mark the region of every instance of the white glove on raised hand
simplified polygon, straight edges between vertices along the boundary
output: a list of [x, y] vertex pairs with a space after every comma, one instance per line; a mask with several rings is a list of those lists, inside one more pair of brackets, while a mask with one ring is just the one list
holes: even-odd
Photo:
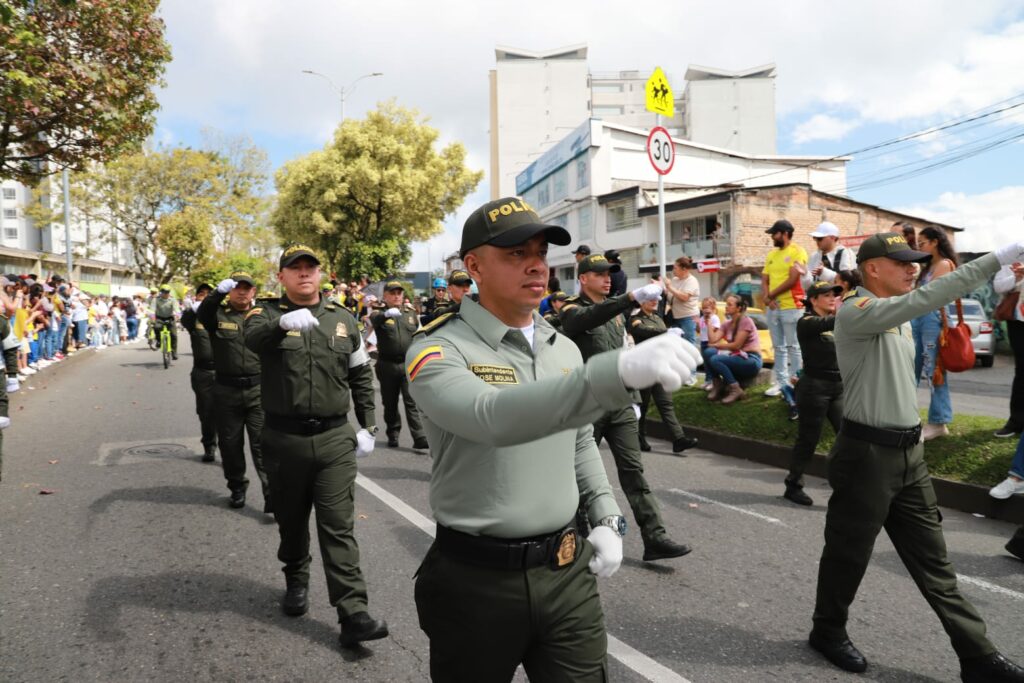
[[283, 314], [279, 320], [279, 325], [281, 329], [288, 330], [306, 330], [319, 325], [317, 318], [306, 308], [302, 308]]
[[6, 382], [6, 389], [7, 393], [14, 393], [20, 390], [20, 383], [18, 379], [13, 377], [9, 377]]
[[600, 578], [609, 578], [618, 570], [623, 559], [623, 548], [622, 539], [617, 532], [606, 526], [597, 526], [591, 532], [587, 539], [594, 548], [594, 555], [588, 564], [589, 570]]
[[401, 317], [402, 314], [400, 309], [395, 307], [391, 307], [385, 311], [385, 317], [390, 319], [397, 318]]
[[674, 335], [663, 334], [643, 342], [628, 350], [622, 351], [619, 357], [617, 367], [619, 376], [627, 387], [634, 389], [643, 389], [659, 383], [669, 392], [675, 391], [689, 381], [696, 369], [700, 355], [690, 342]]
[[659, 283], [652, 283], [631, 291], [631, 293], [636, 303], [643, 303], [647, 301], [654, 301], [660, 299], [663, 293], [663, 286]]
[[234, 279], [226, 278], [219, 283], [217, 287], [217, 292], [222, 294], [226, 294], [236, 287], [238, 283]]
[[1024, 262], [1024, 242], [1018, 242], [1002, 247], [994, 252], [1000, 264], [1004, 266], [1010, 265], [1016, 262]]
[[6, 429], [11, 425], [11, 421], [9, 417], [4, 416], [0, 418], [0, 430]]
[[362, 458], [368, 456], [373, 452], [375, 445], [375, 437], [365, 428], [358, 431], [356, 435], [357, 441], [356, 458]]

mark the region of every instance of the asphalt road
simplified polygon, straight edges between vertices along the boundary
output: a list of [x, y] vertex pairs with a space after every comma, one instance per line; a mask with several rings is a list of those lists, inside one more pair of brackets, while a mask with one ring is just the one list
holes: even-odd
[[[357, 525], [372, 612], [389, 620], [392, 636], [358, 652], [341, 652], [319, 560], [313, 562], [310, 614], [295, 620], [278, 611], [284, 582], [276, 558], [276, 528], [263, 513], [258, 487], [251, 487], [249, 505], [242, 511], [229, 510], [220, 468], [199, 462], [198, 426], [188, 383], [189, 355], [165, 372], [155, 353], [135, 345], [79, 355], [32, 378], [12, 404], [13, 426], [4, 433], [4, 477], [0, 492], [0, 681], [426, 681], [428, 646], [415, 617], [412, 576], [429, 545], [428, 456], [407, 448], [379, 449], [360, 464], [362, 486], [357, 488]], [[686, 459], [654, 451], [645, 460], [671, 534], [696, 546], [690, 557], [654, 564], [640, 563], [641, 545], [636, 533], [627, 535], [625, 566], [600, 587], [612, 644], [609, 670], [613, 681], [852, 681], [806, 647], [828, 487], [814, 478], [807, 488], [817, 504], [808, 510], [782, 500], [782, 471], [699, 450]], [[860, 681], [958, 681], [958, 663], [940, 626], [883, 535], [852, 612], [850, 634], [872, 664]], [[991, 637], [1008, 656], [1024, 661], [1024, 565], [1001, 550], [1013, 526], [944, 509], [947, 541], [964, 590], [986, 619]], [[617, 484], [609, 453], [604, 453], [613, 484]]]
[[[954, 413], [991, 416], [1001, 418], [1007, 418], [1010, 389], [1014, 374], [1014, 365], [1012, 356], [997, 353], [994, 357], [993, 367], [984, 368], [979, 365], [965, 373], [947, 373]], [[918, 389], [919, 408], [925, 409], [929, 406], [930, 396], [929, 388], [923, 381]]]

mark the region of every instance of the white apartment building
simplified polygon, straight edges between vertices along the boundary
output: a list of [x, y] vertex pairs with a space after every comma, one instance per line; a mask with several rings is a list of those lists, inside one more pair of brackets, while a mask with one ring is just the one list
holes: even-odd
[[753, 154], [776, 154], [775, 84], [776, 68], [774, 63], [741, 71], [735, 71], [690, 65], [685, 75], [686, 85], [682, 100], [683, 120], [682, 138], [703, 144]]

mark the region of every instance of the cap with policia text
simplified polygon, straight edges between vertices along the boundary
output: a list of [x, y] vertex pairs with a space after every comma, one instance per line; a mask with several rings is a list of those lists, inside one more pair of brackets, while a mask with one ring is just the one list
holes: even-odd
[[930, 254], [912, 249], [902, 234], [893, 232], [876, 233], [869, 237], [860, 245], [857, 256], [858, 265], [867, 260], [875, 258], [884, 257], [904, 262], [922, 262], [931, 258]]
[[384, 287], [384, 291], [404, 290], [402, 283], [396, 280], [386, 282]]
[[581, 275], [588, 272], [596, 272], [600, 273], [605, 272], [619, 272], [622, 268], [617, 264], [612, 263], [603, 255], [598, 254], [588, 256], [579, 262], [578, 269], [578, 273]]
[[305, 245], [300, 244], [296, 244], [286, 248], [280, 257], [279, 268], [283, 269], [291, 265], [297, 260], [304, 257], [312, 260], [316, 265], [320, 265], [320, 260], [313, 249]]
[[816, 281], [808, 289], [806, 295], [808, 299], [814, 298], [830, 291], [837, 295], [841, 293], [843, 288], [840, 286], [829, 282], [821, 281]]
[[539, 233], [544, 233], [549, 243], [561, 246], [570, 245], [571, 239], [570, 235], [562, 226], [543, 224], [533, 208], [522, 199], [515, 197], [507, 197], [486, 203], [474, 211], [467, 219], [463, 227], [460, 255], [464, 257], [466, 253], [475, 248], [485, 244], [501, 247], [507, 247], [523, 244]]
[[251, 286], [255, 286], [256, 284], [252, 276], [248, 272], [244, 271], [236, 271], [231, 273], [229, 277], [239, 283], [245, 283]]
[[469, 285], [473, 283], [472, 279], [466, 271], [462, 270], [454, 270], [451, 274], [448, 280], [449, 284], [460, 285]]

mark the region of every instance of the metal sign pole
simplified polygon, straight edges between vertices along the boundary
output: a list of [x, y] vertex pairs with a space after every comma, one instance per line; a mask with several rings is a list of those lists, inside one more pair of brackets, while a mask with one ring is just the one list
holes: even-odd
[[[663, 191], [664, 189], [664, 175], [658, 172], [658, 219], [659, 241], [659, 271], [662, 283], [666, 283], [666, 263], [667, 255], [666, 242], [665, 211]], [[656, 113], [656, 125], [661, 126], [661, 115]], [[672, 154], [674, 154], [674, 144], [673, 146]]]

